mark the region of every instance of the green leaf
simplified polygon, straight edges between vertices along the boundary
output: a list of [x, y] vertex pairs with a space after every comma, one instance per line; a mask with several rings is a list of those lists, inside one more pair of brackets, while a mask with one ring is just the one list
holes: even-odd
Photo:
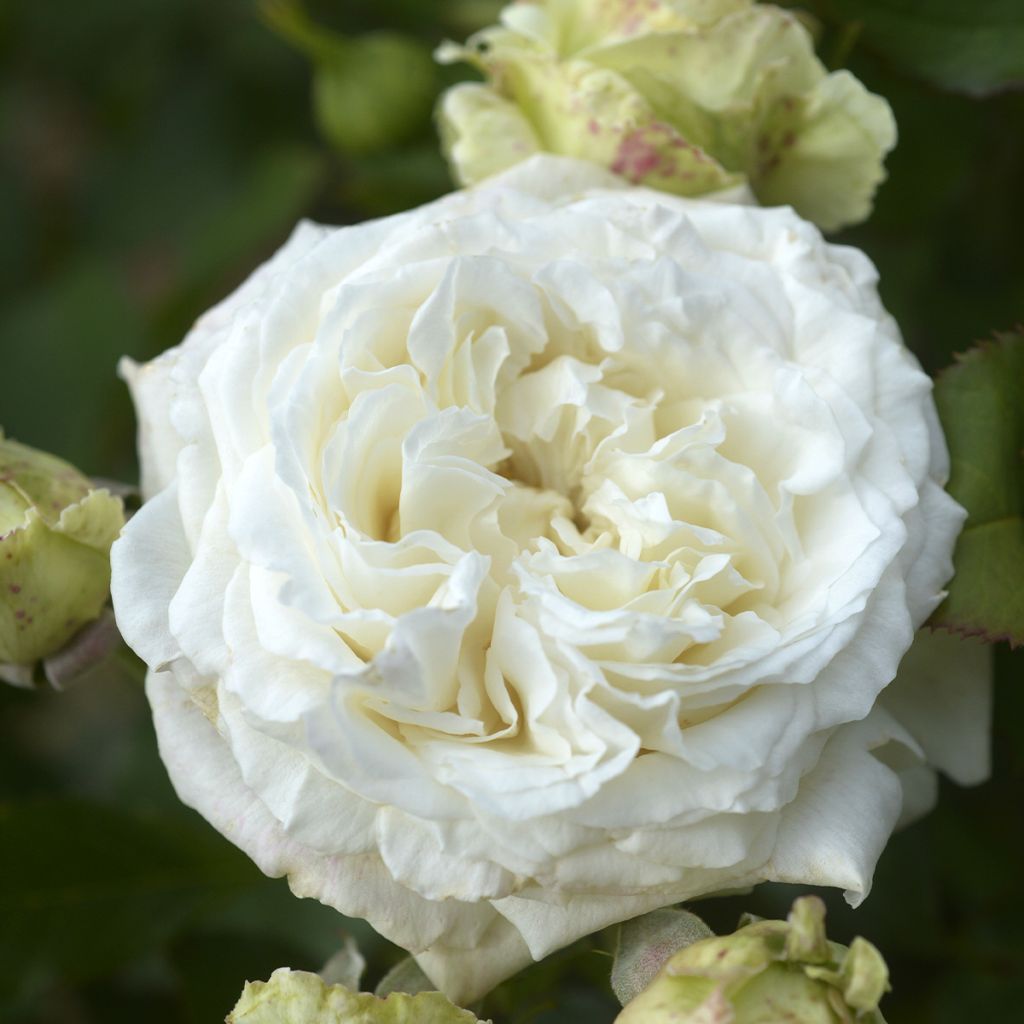
[[1024, 5], [1018, 0], [851, 0], [831, 0], [823, 5], [826, 15], [836, 14], [847, 22], [857, 22], [862, 29], [860, 41], [894, 63], [900, 68], [943, 88], [980, 96], [1024, 82]]
[[0, 804], [0, 995], [52, 976], [77, 979], [96, 976], [165, 941], [197, 915], [263, 879], [247, 859], [205, 827], [182, 816], [153, 818], [79, 800], [56, 799]]
[[1024, 643], [1024, 418], [1024, 330], [996, 336], [996, 341], [975, 347], [938, 378], [935, 398], [949, 444], [952, 465], [949, 491], [969, 512], [954, 558], [956, 572], [947, 598], [932, 617], [931, 624], [969, 635], [978, 635], [990, 640], [1008, 640], [1013, 646]]
[[699, 917], [685, 910], [671, 907], [657, 910], [621, 924], [611, 975], [611, 985], [622, 1006], [629, 1002], [649, 985], [663, 965], [674, 953], [695, 942], [713, 936], [712, 931]]

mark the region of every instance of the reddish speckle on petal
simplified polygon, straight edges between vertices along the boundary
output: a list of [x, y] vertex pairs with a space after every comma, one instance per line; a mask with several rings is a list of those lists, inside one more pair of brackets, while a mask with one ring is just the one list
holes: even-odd
[[611, 167], [613, 172], [635, 183], [638, 182], [658, 168], [662, 158], [655, 146], [645, 138], [645, 132], [641, 129], [629, 133], [622, 139]]
[[21, 586], [13, 583], [8, 586], [9, 591], [14, 594], [17, 594], [21, 592]]
[[600, 126], [597, 120], [592, 117], [588, 122], [588, 130], [591, 134], [596, 135], [600, 133]]
[[25, 610], [21, 609], [15, 612], [15, 618], [20, 620], [25, 618], [26, 614]]

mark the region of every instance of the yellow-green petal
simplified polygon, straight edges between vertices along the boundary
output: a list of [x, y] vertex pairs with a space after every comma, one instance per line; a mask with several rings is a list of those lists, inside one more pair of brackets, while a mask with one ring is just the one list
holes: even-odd
[[[528, 40], [500, 30], [490, 34], [487, 51], [465, 51], [493, 73], [492, 98], [484, 101], [479, 92], [466, 93], [467, 86], [456, 87], [456, 108], [448, 108], [448, 96], [441, 101], [441, 129], [451, 139], [458, 124], [458, 140], [446, 147], [459, 181], [478, 182], [485, 162], [480, 152], [490, 152], [489, 173], [506, 168], [538, 149], [601, 164], [631, 182], [682, 195], [699, 195], [741, 184], [742, 178], [726, 171], [721, 164], [659, 117], [652, 105], [619, 73], [581, 60], [560, 61]], [[510, 127], [509, 144], [493, 144]], [[467, 94], [473, 100], [472, 121], [465, 111]], [[470, 143], [470, 132], [477, 134], [478, 144]], [[520, 111], [521, 119], [515, 119], [510, 108]]]
[[282, 968], [275, 971], [267, 982], [248, 982], [236, 1006], [226, 1019], [226, 1024], [480, 1024], [473, 1014], [454, 1005], [438, 991], [414, 994], [392, 993], [383, 1000], [367, 993], [355, 993], [340, 985], [328, 985], [316, 974]]
[[123, 502], [104, 490], [93, 490], [87, 478], [61, 459], [0, 437], [0, 665], [27, 667], [61, 649], [83, 626], [97, 617], [106, 603], [110, 580], [109, 551], [124, 522]]
[[692, 197], [746, 183], [765, 205], [788, 204], [829, 231], [866, 218], [877, 186], [884, 179], [883, 160], [896, 138], [891, 108], [883, 98], [871, 94], [846, 71], [830, 74], [815, 55], [813, 38], [802, 20], [780, 7], [737, 0], [534, 0], [510, 5], [502, 12], [502, 24], [479, 33], [462, 48], [449, 44], [439, 50], [439, 60], [468, 60], [484, 74], [489, 94], [455, 119], [442, 103], [442, 125], [448, 119], [446, 151], [458, 180], [478, 181], [539, 149], [601, 164], [634, 183]]
[[882, 997], [889, 988], [889, 975], [887, 966], [881, 954], [875, 946], [859, 936], [853, 940], [840, 971], [844, 1000], [858, 1012], [875, 1011]]
[[[63, 509], [85, 497], [92, 488], [88, 479], [70, 464], [50, 454], [6, 438], [0, 432], [0, 511], [0, 526], [0, 533], [19, 523], [26, 509], [33, 508], [48, 522], [56, 524]], [[20, 516], [14, 509], [19, 502], [21, 510]]]
[[870, 93], [850, 72], [838, 71], [821, 80], [809, 94], [777, 106], [767, 118], [762, 133], [775, 141], [765, 149], [770, 161], [752, 182], [760, 200], [769, 205], [789, 203], [803, 216], [828, 230], [863, 221], [870, 213], [876, 188], [886, 177], [882, 159], [895, 145], [897, 137], [895, 120], [887, 100]]
[[517, 163], [541, 148], [529, 122], [515, 104], [498, 96], [493, 90], [483, 84], [465, 83], [447, 91], [438, 107], [438, 126], [445, 155], [455, 170], [459, 185], [472, 185]]
[[800, 897], [795, 901], [788, 917], [789, 928], [786, 937], [785, 951], [787, 960], [811, 964], [823, 964], [829, 960], [831, 952], [825, 930], [825, 919], [826, 909], [823, 901], [817, 896]]
[[749, 8], [754, 0], [648, 0], [639, 3], [635, 0], [533, 0], [509, 5], [502, 13], [502, 23], [513, 29], [548, 43], [562, 56], [572, 56], [593, 47], [654, 32], [667, 32], [710, 24], [732, 13]]

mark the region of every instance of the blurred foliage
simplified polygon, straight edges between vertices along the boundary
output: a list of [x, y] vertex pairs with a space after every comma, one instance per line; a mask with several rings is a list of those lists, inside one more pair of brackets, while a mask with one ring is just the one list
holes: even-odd
[[76, 980], [101, 975], [181, 931], [187, 921], [261, 879], [259, 870], [235, 857], [203, 827], [144, 816], [87, 801], [53, 798], [0, 804], [0, 994], [16, 992], [23, 987], [24, 966], [47, 963], [59, 974]]
[[840, 0], [819, 0], [815, 5], [824, 10], [830, 19], [857, 23], [863, 35], [863, 42], [901, 69], [920, 76], [941, 88], [983, 95], [1024, 80], [1024, 6], [1018, 0]]
[[[114, 370], [121, 354], [142, 360], [179, 341], [191, 322], [280, 244], [300, 216], [342, 223], [408, 208], [450, 188], [428, 111], [451, 71], [416, 72], [418, 96], [409, 98], [403, 82], [377, 80], [388, 62], [368, 63], [362, 37], [391, 38], [402, 53], [427, 53], [445, 36], [461, 38], [493, 20], [499, 4], [488, 0], [312, 0], [303, 8], [318, 34], [345, 41], [332, 58], [331, 86], [315, 85], [324, 67], [267, 25], [267, 8], [241, 0], [47, 0], [0, 4], [0, 116], [6, 129], [0, 148], [0, 422], [10, 436], [53, 451], [96, 475], [135, 479], [131, 406]], [[371, 988], [402, 956], [368, 929], [259, 876], [247, 859], [176, 801], [159, 761], [136, 664], [128, 660], [108, 665], [67, 695], [0, 689], [0, 1019], [11, 1024], [196, 1024], [223, 1019], [247, 979], [266, 978], [277, 966], [316, 970], [353, 933], [368, 957]], [[1021, 72], [1018, 1], [822, 0], [806, 4], [821, 21], [821, 53], [832, 63], [847, 63], [869, 88], [890, 98], [902, 134], [871, 222], [838, 238], [864, 248], [880, 267], [882, 296], [925, 366], [936, 371], [976, 340], [1024, 320], [1024, 95], [1006, 90], [978, 100], [957, 90], [987, 91]], [[885, 951], [895, 982], [884, 1008], [892, 1024], [1016, 1020], [1024, 997], [1024, 886], [1021, 879], [1024, 714], [1024, 657], [998, 650], [994, 779], [974, 791], [944, 785], [938, 811], [895, 837], [880, 864], [872, 896], [855, 912], [828, 892], [830, 931], [841, 942], [863, 933]], [[617, 1006], [608, 983], [613, 935], [580, 941], [497, 989], [482, 1008], [503, 1024], [610, 1023]], [[732, 930], [741, 911], [782, 917], [793, 899], [792, 887], [765, 886], [748, 896], [702, 902], [696, 908], [717, 931]], [[357, 145], [345, 140], [344, 112], [376, 97], [408, 98], [414, 111], [369, 127]], [[129, 904], [99, 898], [115, 870], [145, 896]]]
[[949, 492], [968, 510], [968, 519], [958, 541], [955, 558], [956, 572], [946, 599], [931, 621], [962, 633], [1024, 645], [1024, 492], [1024, 327], [1014, 333], [998, 333], [994, 341], [977, 346], [941, 374], [936, 384], [936, 401], [949, 441], [952, 468]]

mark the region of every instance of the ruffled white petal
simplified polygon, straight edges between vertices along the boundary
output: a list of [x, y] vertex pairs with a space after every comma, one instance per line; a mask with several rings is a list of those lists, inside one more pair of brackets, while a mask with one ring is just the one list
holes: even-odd
[[112, 582], [111, 595], [119, 629], [126, 642], [149, 666], [159, 670], [180, 656], [181, 650], [170, 629], [169, 607], [190, 567], [192, 555], [184, 535], [178, 506], [176, 486], [172, 485], [144, 504], [142, 508], [128, 523], [111, 549]]

